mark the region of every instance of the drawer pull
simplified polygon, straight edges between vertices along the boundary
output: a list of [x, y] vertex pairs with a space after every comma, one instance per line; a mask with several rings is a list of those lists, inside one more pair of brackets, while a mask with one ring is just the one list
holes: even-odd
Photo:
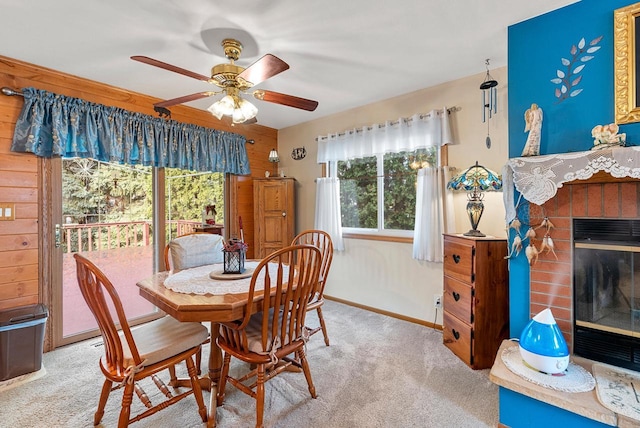
[[454, 329], [452, 329], [452, 333], [455, 339], [458, 340], [460, 336], [460, 333], [458, 332]]
[[460, 299], [460, 294], [456, 292], [452, 292], [452, 295], [455, 301], [459, 301]]
[[455, 263], [458, 264], [460, 261], [460, 257], [461, 259], [460, 255], [454, 254], [452, 255], [454, 256], [452, 256]]

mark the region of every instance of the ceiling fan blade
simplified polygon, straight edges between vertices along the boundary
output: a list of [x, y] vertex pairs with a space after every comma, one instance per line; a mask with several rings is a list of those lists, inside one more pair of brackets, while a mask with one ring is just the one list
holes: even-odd
[[217, 94], [217, 92], [208, 91], [206, 92], [201, 92], [172, 99], [159, 102], [154, 104], [154, 106], [159, 107], [168, 107], [176, 105], [181, 104], [199, 99], [204, 98]]
[[144, 56], [131, 56], [131, 59], [137, 61], [150, 65], [154, 66], [199, 80], [208, 82], [210, 79], [210, 77], [181, 68], [167, 63]]
[[256, 90], [253, 94], [256, 99], [284, 105], [309, 111], [314, 111], [318, 105], [317, 101], [302, 98], [267, 90]]
[[290, 68], [286, 62], [271, 54], [267, 54], [253, 63], [236, 77], [243, 79], [256, 85]]

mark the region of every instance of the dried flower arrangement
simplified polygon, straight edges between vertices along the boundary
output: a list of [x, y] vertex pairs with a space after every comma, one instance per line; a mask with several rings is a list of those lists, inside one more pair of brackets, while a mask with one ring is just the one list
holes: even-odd
[[248, 244], [245, 242], [239, 240], [233, 239], [232, 239], [228, 242], [223, 242], [223, 247], [222, 251], [229, 252], [246, 251], [248, 248]]

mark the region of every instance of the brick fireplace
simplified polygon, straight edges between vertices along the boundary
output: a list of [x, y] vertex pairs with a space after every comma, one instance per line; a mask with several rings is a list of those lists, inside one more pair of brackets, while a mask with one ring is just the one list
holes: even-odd
[[[556, 196], [540, 206], [531, 203], [529, 210], [531, 224], [536, 227], [546, 215], [556, 227], [549, 232], [554, 242], [557, 261], [552, 253], [541, 253], [538, 260], [530, 269], [530, 316], [533, 316], [549, 306], [570, 348], [573, 344], [573, 279], [572, 256], [572, 222], [574, 218], [638, 219], [640, 215], [640, 181], [627, 179], [615, 179], [605, 173], [598, 173], [586, 182], [576, 181], [569, 183], [558, 189]], [[535, 244], [539, 248], [544, 234], [543, 229], [538, 229]]]

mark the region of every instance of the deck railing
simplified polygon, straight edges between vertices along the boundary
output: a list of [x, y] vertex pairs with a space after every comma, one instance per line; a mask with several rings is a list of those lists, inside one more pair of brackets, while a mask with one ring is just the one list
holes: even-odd
[[[135, 221], [133, 222], [93, 223], [85, 224], [66, 224], [62, 226], [64, 247], [66, 253], [73, 253], [81, 251], [95, 251], [136, 246], [149, 246], [152, 242], [152, 226], [150, 221]], [[167, 221], [167, 239], [192, 232], [195, 227], [201, 225], [201, 222], [184, 220]]]

